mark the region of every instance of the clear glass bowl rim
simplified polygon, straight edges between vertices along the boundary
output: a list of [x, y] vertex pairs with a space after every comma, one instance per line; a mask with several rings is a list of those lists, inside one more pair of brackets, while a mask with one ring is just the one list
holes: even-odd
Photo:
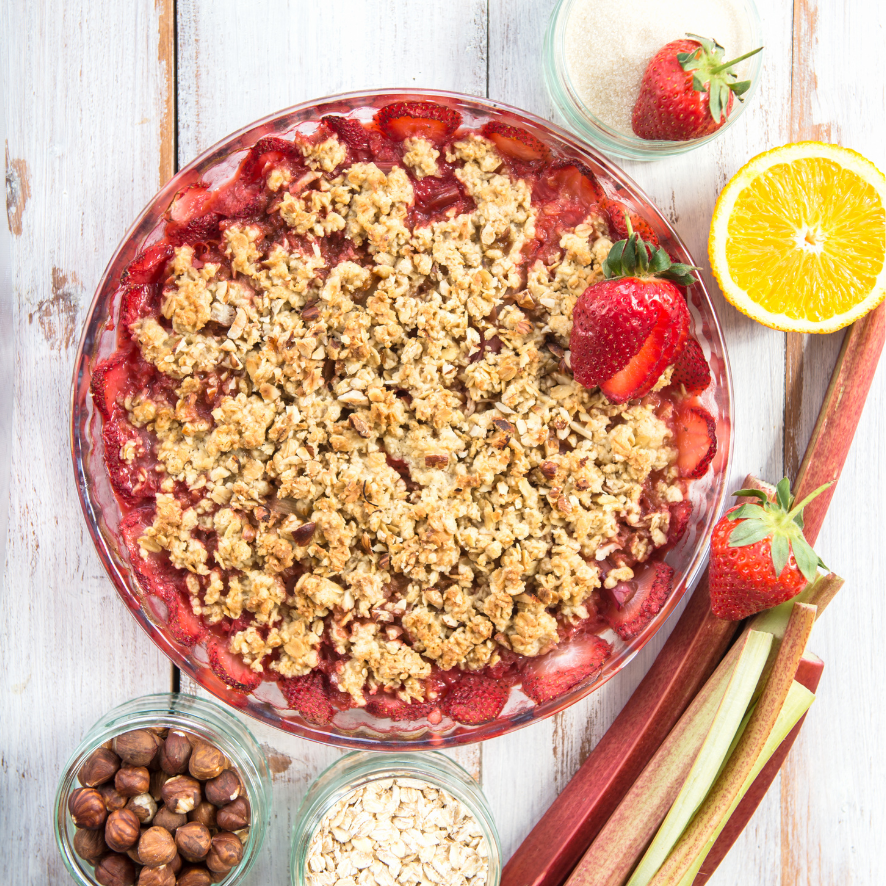
[[[734, 125], [750, 104], [759, 84], [764, 53], [759, 53], [748, 60], [747, 78], [751, 80], [751, 85], [740, 101], [736, 100], [726, 123], [718, 130], [704, 137], [680, 142], [664, 140], [648, 140], [616, 130], [594, 114], [579, 97], [571, 79], [565, 57], [564, 45], [566, 26], [576, 0], [558, 0], [550, 16], [544, 39], [542, 58], [543, 74], [548, 94], [557, 112], [579, 136], [587, 138], [608, 154], [626, 159], [648, 161], [686, 153], [704, 145], [721, 135]], [[763, 43], [762, 23], [754, 0], [740, 0], [749, 21], [751, 45], [757, 46]]]
[[[512, 715], [505, 715], [476, 727], [461, 727], [446, 736], [417, 729], [402, 729], [396, 736], [338, 731], [334, 725], [324, 727], [280, 716], [269, 704], [231, 692], [230, 698], [201, 676], [205, 666], [182, 654], [179, 647], [146, 611], [140, 600], [141, 590], [130, 569], [101, 528], [101, 506], [93, 498], [85, 457], [91, 444], [87, 430], [93, 411], [88, 385], [98, 354], [94, 351], [108, 318], [95, 315], [101, 299], [119, 289], [119, 276], [131, 257], [123, 258], [127, 247], [141, 231], [140, 249], [154, 241], [160, 217], [181, 190], [225, 158], [238, 157], [261, 136], [272, 133], [271, 126], [305, 112], [315, 121], [324, 113], [342, 113], [338, 105], [377, 107], [392, 100], [424, 100], [445, 102], [481, 114], [501, 113], [512, 123], [537, 131], [540, 138], [555, 138], [573, 154], [600, 167], [609, 181], [622, 189], [620, 198], [642, 202], [647, 216], [668, 240], [674, 258], [694, 265], [692, 257], [669, 222], [640, 187], [599, 150], [556, 124], [507, 104], [457, 92], [425, 89], [375, 89], [338, 94], [305, 102], [266, 116], [228, 135], [187, 164], [155, 194], [121, 240], [100, 281], [86, 317], [73, 370], [70, 439], [76, 486], [87, 528], [107, 574], [134, 618], [169, 659], [221, 702], [236, 703], [235, 709], [271, 726], [308, 739], [342, 747], [388, 751], [435, 750], [478, 742], [518, 729], [562, 711], [612, 678], [639, 652], [670, 616], [706, 564], [708, 540], [726, 497], [726, 480], [732, 456], [732, 376], [717, 310], [701, 280], [691, 289], [690, 308], [704, 304], [706, 333], [721, 364], [719, 385], [724, 407], [717, 424], [719, 473], [703, 530], [698, 536], [691, 561], [661, 611], [644, 631], [606, 662], [602, 672], [591, 683], [582, 683], [552, 700]], [[154, 219], [150, 229], [144, 225]]]
[[161, 725], [177, 728], [199, 735], [219, 747], [240, 775], [251, 807], [250, 834], [241, 863], [221, 883], [230, 886], [240, 882], [252, 868], [263, 846], [270, 823], [272, 790], [269, 765], [259, 744], [248, 728], [229, 712], [216, 703], [182, 693], [158, 693], [129, 700], [104, 713], [91, 727], [65, 763], [58, 784], [52, 809], [52, 828], [59, 853], [70, 876], [80, 886], [95, 886], [96, 881], [85, 871], [92, 867], [77, 856], [72, 842], [75, 829], [67, 809], [68, 796], [78, 786], [77, 775], [84, 761], [94, 750], [113, 737], [129, 730]]
[[489, 850], [489, 875], [486, 886], [499, 886], [502, 862], [500, 838], [488, 802], [479, 785], [462, 766], [440, 752], [379, 754], [365, 751], [357, 751], [344, 755], [324, 770], [312, 783], [297, 812], [292, 831], [290, 868], [291, 872], [291, 886], [305, 886], [304, 869], [311, 838], [324, 817], [336, 802], [364, 784], [392, 777], [414, 777], [444, 789], [467, 807], [477, 820], [486, 839]]

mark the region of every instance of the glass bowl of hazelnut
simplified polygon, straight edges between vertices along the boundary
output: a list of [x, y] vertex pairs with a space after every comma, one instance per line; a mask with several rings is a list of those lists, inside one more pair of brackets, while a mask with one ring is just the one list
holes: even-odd
[[57, 845], [70, 876], [83, 886], [203, 886], [213, 883], [235, 884], [241, 882], [255, 862], [264, 841], [270, 818], [271, 790], [269, 765], [256, 739], [238, 719], [214, 703], [182, 694], [156, 694], [133, 699], [111, 710], [95, 723], [70, 757], [60, 777], [53, 809], [53, 824]]

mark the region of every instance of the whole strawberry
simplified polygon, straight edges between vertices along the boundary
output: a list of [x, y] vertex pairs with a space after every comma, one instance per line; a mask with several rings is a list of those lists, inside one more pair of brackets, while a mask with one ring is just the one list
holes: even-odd
[[603, 264], [604, 280], [594, 283], [581, 294], [573, 310], [573, 325], [570, 343], [572, 369], [576, 381], [588, 388], [598, 386], [612, 403], [620, 403], [645, 396], [682, 351], [688, 336], [690, 317], [684, 296], [677, 285], [690, 286], [695, 282], [691, 266], [673, 263], [664, 248], [649, 245], [634, 232], [627, 213], [625, 219], [627, 238], [614, 244]]
[[685, 141], [709, 135], [723, 126], [733, 106], [734, 97], [741, 98], [751, 85], [751, 81], [739, 81], [731, 66], [761, 51], [763, 46], [728, 62], [723, 61], [724, 49], [713, 40], [688, 33], [687, 38], [669, 42], [650, 61], [643, 75], [639, 94], [632, 113], [632, 127], [635, 134], [644, 139]]
[[712, 609], [717, 617], [727, 620], [739, 620], [784, 602], [795, 596], [816, 577], [819, 567], [824, 565], [804, 538], [802, 512], [805, 506], [830, 484], [821, 487], [795, 506], [786, 477], [776, 485], [775, 500], [771, 501], [763, 491], [756, 489], [741, 490], [734, 495], [756, 497], [760, 503], [739, 505], [729, 510], [715, 526], [712, 538], [709, 571], [709, 585]]

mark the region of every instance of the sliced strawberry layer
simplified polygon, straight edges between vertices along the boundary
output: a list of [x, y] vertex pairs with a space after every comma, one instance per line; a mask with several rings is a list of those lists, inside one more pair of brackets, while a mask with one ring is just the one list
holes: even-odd
[[124, 391], [129, 390], [132, 383], [131, 373], [132, 369], [127, 353], [118, 352], [99, 364], [94, 371], [90, 385], [93, 401], [104, 418], [108, 418], [115, 409]]
[[503, 155], [523, 162], [543, 160], [549, 156], [549, 150], [540, 140], [526, 130], [495, 121], [490, 121], [482, 127], [481, 134], [491, 140]]
[[601, 609], [601, 615], [623, 640], [629, 640], [639, 634], [658, 613], [670, 595], [672, 588], [674, 571], [668, 564], [659, 561], [652, 564], [635, 580], [636, 589], [626, 602], [619, 604], [609, 590], [604, 589], [601, 593], [604, 603]]
[[445, 697], [442, 706], [445, 713], [454, 720], [465, 725], [478, 725], [494, 719], [499, 715], [507, 700], [509, 690], [508, 686], [487, 677], [471, 674], [463, 674]]
[[689, 523], [693, 509], [692, 503], [687, 500], [669, 504], [670, 518], [667, 541], [668, 544], [674, 545], [680, 541], [685, 533]]
[[207, 633], [207, 628], [200, 618], [194, 614], [189, 599], [179, 593], [167, 600], [169, 611], [168, 625], [170, 632], [178, 642], [190, 647], [195, 645], [203, 640]]
[[413, 137], [422, 137], [436, 143], [442, 143], [452, 135], [461, 123], [461, 115], [454, 110], [435, 103], [425, 102], [398, 102], [384, 107], [378, 111], [375, 117], [376, 123], [385, 135], [398, 142]]
[[605, 197], [599, 204], [601, 209], [605, 214], [609, 222], [611, 238], [614, 242], [628, 238], [628, 232], [625, 217], [626, 212], [629, 217], [633, 231], [649, 244], [658, 245], [659, 241], [657, 236], [649, 224], [641, 217], [635, 213], [629, 211], [625, 205], [617, 201]]
[[598, 672], [611, 653], [612, 648], [610, 644], [601, 638], [590, 634], [583, 634], [575, 637], [570, 641], [559, 646], [554, 650], [539, 658], [531, 660], [523, 670], [522, 686], [525, 693], [538, 704], [547, 701], [571, 689], [585, 679]]
[[348, 147], [355, 150], [369, 149], [369, 133], [360, 121], [334, 115], [327, 115], [322, 118], [322, 122]]
[[435, 704], [424, 702], [415, 702], [407, 703], [392, 695], [380, 692], [374, 696], [367, 697], [366, 711], [380, 718], [406, 722], [418, 720], [426, 717], [436, 708]]
[[670, 383], [676, 387], [682, 386], [688, 394], [697, 394], [706, 389], [711, 383], [711, 376], [710, 369], [700, 345], [695, 339], [690, 338], [674, 365], [674, 370]]
[[210, 666], [215, 674], [231, 688], [244, 692], [251, 692], [259, 686], [264, 678], [263, 673], [254, 671], [245, 663], [241, 657], [230, 652], [227, 646], [227, 640], [214, 637], [207, 643], [207, 650]]
[[149, 316], [155, 316], [159, 313], [160, 303], [159, 286], [143, 284], [127, 286], [121, 297], [120, 325], [127, 333], [132, 323]]
[[154, 517], [154, 507], [150, 506], [134, 509], [120, 523], [120, 531], [129, 554], [132, 567], [144, 592], [161, 599], [169, 606], [174, 606], [175, 599], [187, 595], [185, 573], [174, 568], [164, 553], [156, 553], [148, 552], [145, 557], [137, 541], [152, 524]]
[[142, 252], [128, 265], [121, 278], [121, 284], [151, 284], [159, 281], [167, 262], [174, 255], [174, 248], [168, 243], [163, 242], [152, 245]]
[[207, 183], [200, 181], [190, 185], [177, 195], [169, 210], [168, 215], [169, 220], [176, 224], [182, 224], [190, 220], [204, 215], [213, 199], [213, 193]]
[[703, 476], [717, 451], [716, 424], [709, 412], [701, 406], [683, 403], [678, 406], [675, 415], [675, 440], [678, 450], [677, 467], [681, 477], [696, 478]]
[[290, 159], [301, 161], [301, 152], [296, 144], [277, 137], [269, 136], [261, 139], [255, 144], [241, 165], [242, 176], [246, 181], [262, 180], [271, 167], [278, 164], [281, 160]]
[[605, 193], [595, 174], [583, 163], [571, 163], [556, 165], [546, 174], [547, 186], [555, 188], [560, 195], [578, 201], [588, 208], [604, 199]]
[[336, 712], [335, 707], [330, 703], [322, 675], [316, 672], [312, 672], [303, 676], [291, 678], [281, 679], [278, 684], [290, 707], [298, 712], [307, 720], [316, 725], [326, 725], [331, 721]]

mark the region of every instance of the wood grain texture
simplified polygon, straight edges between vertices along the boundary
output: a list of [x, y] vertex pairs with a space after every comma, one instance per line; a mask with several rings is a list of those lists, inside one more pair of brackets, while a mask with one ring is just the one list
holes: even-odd
[[5, 835], [4, 884], [61, 883], [68, 880], [49, 827], [51, 805], [62, 765], [92, 723], [109, 708], [129, 698], [171, 688], [172, 667], [131, 619], [104, 573], [91, 544], [72, 483], [68, 437], [71, 372], [83, 318], [99, 278], [119, 239], [159, 184], [158, 165], [162, 141], [161, 121], [169, 84], [157, 68], [160, 9], [150, 0], [133, 0], [126, 4], [98, 0], [88, 3], [4, 3], [0, 8], [2, 114], [6, 123], [7, 216], [12, 243], [12, 316], [0, 332], [15, 347], [15, 372], [3, 380], [14, 392], [13, 412], [1, 418], [12, 425], [11, 481], [4, 582], [0, 600], [5, 619], [0, 648], [0, 828]]

